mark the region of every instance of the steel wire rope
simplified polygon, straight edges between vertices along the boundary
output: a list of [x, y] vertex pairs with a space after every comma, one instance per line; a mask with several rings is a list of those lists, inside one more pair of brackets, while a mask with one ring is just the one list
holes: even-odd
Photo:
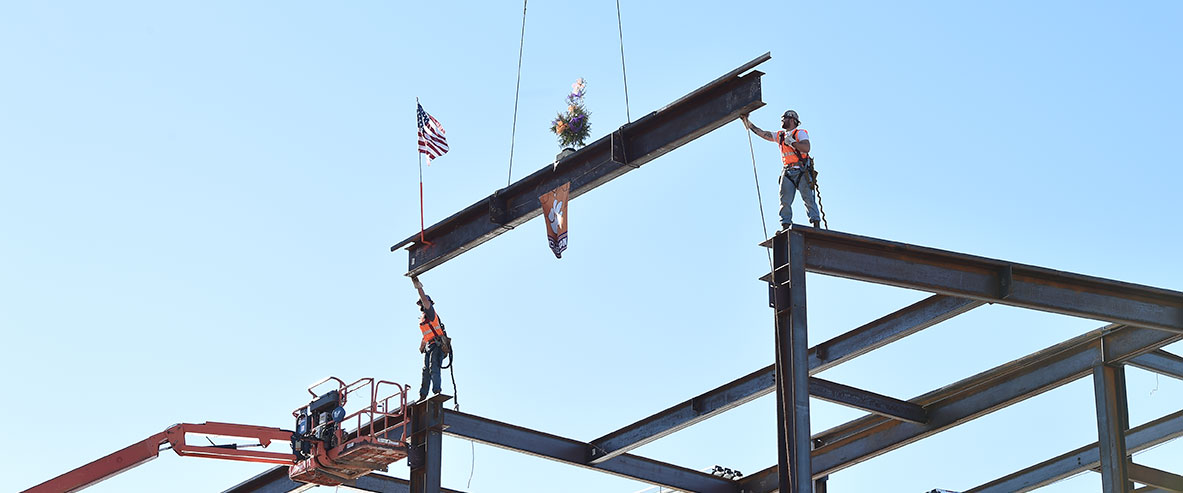
[[517, 79], [515, 89], [515, 99], [512, 128], [511, 133], [511, 145], [509, 163], [509, 170], [507, 180], [507, 188], [512, 182], [512, 164], [514, 152], [514, 145], [516, 137], [516, 121], [520, 91], [520, 86], [521, 70], [524, 47], [524, 38], [526, 15], [528, 0], [523, 0], [523, 16], [519, 49], [519, 57], [517, 71]]
[[625, 53], [623, 43], [623, 34], [620, 9], [620, 1], [616, 0], [616, 6], [618, 21], [618, 29], [622, 66], [622, 72], [624, 89], [624, 93], [626, 105], [626, 117], [629, 123], [631, 123], [631, 115], [629, 109], [629, 102], [627, 86], [627, 74], [625, 66]]

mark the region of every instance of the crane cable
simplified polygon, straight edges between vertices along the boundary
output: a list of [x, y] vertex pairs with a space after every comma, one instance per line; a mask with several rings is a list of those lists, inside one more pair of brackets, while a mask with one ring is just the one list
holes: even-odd
[[507, 180], [507, 188], [512, 182], [512, 165], [514, 150], [514, 144], [516, 136], [516, 121], [520, 90], [521, 70], [524, 46], [524, 39], [526, 15], [528, 0], [523, 0], [523, 16], [519, 49], [519, 56], [517, 72], [517, 80], [515, 90], [515, 99], [513, 119], [511, 134], [511, 145], [509, 161], [509, 170]]
[[625, 55], [623, 43], [623, 33], [620, 9], [620, 1], [616, 0], [616, 6], [618, 21], [618, 29], [622, 66], [622, 70], [626, 108], [626, 117], [629, 123], [631, 123], [631, 116], [629, 110], [629, 104], [627, 84], [627, 74], [625, 66]]

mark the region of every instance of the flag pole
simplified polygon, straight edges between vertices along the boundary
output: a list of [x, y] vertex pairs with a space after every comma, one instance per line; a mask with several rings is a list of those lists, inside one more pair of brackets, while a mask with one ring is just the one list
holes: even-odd
[[[422, 160], [422, 153], [417, 147], [417, 153], [419, 165], [419, 184], [420, 204], [421, 212], [420, 216], [421, 222], [421, 233], [420, 238], [422, 244], [429, 245], [433, 244], [425, 239], [424, 207], [423, 194]], [[416, 98], [417, 106], [417, 114], [420, 107], [420, 105], [418, 98]], [[422, 129], [420, 129], [419, 138], [423, 138]]]

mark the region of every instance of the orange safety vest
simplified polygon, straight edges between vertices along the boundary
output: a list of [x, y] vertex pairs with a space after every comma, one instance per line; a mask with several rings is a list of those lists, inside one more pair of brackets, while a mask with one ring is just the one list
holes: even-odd
[[[785, 133], [783, 130], [777, 132], [777, 139], [776, 141], [780, 148], [782, 155], [782, 161], [785, 168], [793, 168], [800, 167], [801, 163], [809, 159], [808, 153], [801, 153], [786, 142]], [[790, 135], [794, 141], [797, 139], [799, 128], [792, 130]]]
[[421, 314], [419, 323], [422, 334], [422, 341], [425, 343], [429, 343], [440, 335], [444, 334], [443, 328], [437, 313], [433, 320], [429, 321], [426, 320], [426, 313]]

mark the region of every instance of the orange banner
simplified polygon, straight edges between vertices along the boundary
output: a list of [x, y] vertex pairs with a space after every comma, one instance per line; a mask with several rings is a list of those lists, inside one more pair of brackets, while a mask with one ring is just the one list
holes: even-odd
[[568, 238], [567, 205], [569, 193], [570, 181], [553, 190], [540, 196], [540, 200], [546, 225], [549, 245], [557, 258], [561, 258], [562, 252], [567, 248]]

